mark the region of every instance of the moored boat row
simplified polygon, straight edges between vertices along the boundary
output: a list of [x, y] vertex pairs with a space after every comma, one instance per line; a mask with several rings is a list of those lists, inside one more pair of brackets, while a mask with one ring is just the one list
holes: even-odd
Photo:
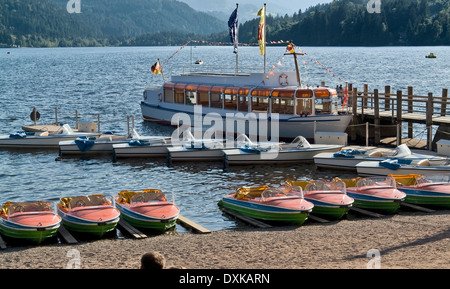
[[137, 228], [148, 229], [162, 232], [174, 226], [179, 213], [179, 209], [168, 195], [158, 190], [147, 189], [140, 192], [123, 191], [117, 194], [115, 200], [111, 195], [98, 194], [63, 197], [55, 207], [48, 201], [6, 202], [0, 210], [0, 233], [10, 238], [28, 241], [38, 244], [56, 235], [61, 224], [71, 232], [97, 237], [101, 237], [115, 229], [120, 219], [124, 219]]
[[[242, 187], [222, 197], [218, 204], [221, 208], [225, 208], [238, 214], [267, 222], [279, 224], [302, 225], [311, 215], [323, 217], [328, 220], [338, 220], [343, 218], [352, 207], [388, 214], [396, 214], [402, 202], [445, 209], [450, 209], [450, 176], [393, 175], [385, 177], [376, 177], [345, 179], [335, 178], [329, 181], [321, 180], [309, 180], [289, 181], [277, 187], [261, 186]], [[121, 191], [114, 197], [101, 194], [85, 195], [61, 198], [56, 208], [48, 201], [5, 202], [0, 211], [0, 233], [12, 239], [27, 240], [37, 244], [55, 236], [62, 223], [69, 231], [101, 237], [116, 228], [120, 218], [137, 228], [163, 232], [175, 226], [180, 209], [174, 204], [174, 195], [154, 189], [138, 191]]]

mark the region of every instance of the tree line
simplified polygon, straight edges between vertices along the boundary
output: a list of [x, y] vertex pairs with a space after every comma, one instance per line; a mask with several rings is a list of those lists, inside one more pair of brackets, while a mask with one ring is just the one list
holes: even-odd
[[[193, 39], [213, 43], [230, 41], [226, 24], [209, 15], [194, 10], [185, 4], [174, 0], [110, 0], [82, 1], [82, 14], [69, 14], [66, 10], [67, 0], [1, 0], [0, 5], [0, 46], [12, 46], [16, 45], [36, 47], [61, 46], [116, 46], [125, 45], [150, 46], [183, 44]], [[298, 45], [319, 46], [374, 46], [397, 45], [450, 45], [450, 0], [382, 0], [379, 13], [371, 13], [367, 8], [368, 0], [335, 0], [331, 3], [312, 6], [304, 11], [300, 10], [290, 15], [271, 15], [269, 6], [266, 21], [266, 41], [291, 40]], [[255, 14], [255, 19], [239, 24], [239, 43], [256, 43], [259, 18]]]

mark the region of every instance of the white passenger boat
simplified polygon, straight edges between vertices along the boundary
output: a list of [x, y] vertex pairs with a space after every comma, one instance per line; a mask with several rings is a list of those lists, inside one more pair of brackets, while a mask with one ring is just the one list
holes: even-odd
[[399, 159], [392, 160], [388, 159], [383, 161], [369, 161], [361, 162], [356, 165], [358, 175], [363, 176], [369, 176], [380, 175], [384, 176], [393, 175], [403, 175], [416, 174], [430, 176], [430, 175], [445, 174], [450, 174], [450, 165], [432, 166], [428, 160], [423, 160], [416, 162], [407, 161]]
[[448, 161], [448, 157], [436, 155], [418, 153], [412, 152], [404, 143], [394, 149], [370, 149], [366, 150], [352, 149], [343, 150], [334, 153], [326, 152], [315, 155], [314, 158], [315, 166], [323, 168], [355, 170], [356, 170], [356, 165], [361, 162], [366, 161], [373, 161], [377, 162], [389, 159], [401, 159], [414, 161], [416, 162], [427, 159], [431, 165], [436, 166], [445, 165]]
[[59, 146], [59, 142], [63, 141], [72, 140], [82, 136], [89, 137], [94, 137], [99, 135], [101, 133], [77, 132], [73, 131], [68, 124], [64, 124], [58, 131], [52, 132], [45, 131], [43, 132], [29, 132], [23, 131], [15, 133], [8, 135], [4, 135], [0, 136], [0, 148], [37, 149], [57, 149]]
[[245, 143], [237, 148], [224, 151], [224, 160], [226, 164], [233, 165], [264, 164], [279, 163], [287, 163], [307, 161], [312, 161], [315, 155], [322, 152], [338, 152], [342, 147], [341, 145], [323, 144], [311, 144], [302, 136], [297, 136], [290, 144], [279, 143], [275, 144], [271, 143], [266, 144], [254, 143], [249, 140]]
[[[146, 89], [143, 94], [144, 99], [140, 104], [144, 120], [156, 121], [168, 124], [177, 125], [181, 122], [185, 125], [204, 131], [212, 128], [216, 131], [225, 134], [222, 138], [234, 138], [241, 133], [252, 135], [252, 131], [259, 136], [269, 136], [293, 139], [299, 135], [303, 136], [308, 139], [314, 139], [314, 131], [345, 132], [353, 116], [338, 112], [338, 99], [336, 90], [328, 87], [307, 87], [302, 85], [297, 67], [297, 72], [279, 72], [240, 74], [190, 73], [174, 76], [157, 89]], [[244, 125], [245, 131], [237, 130]]]

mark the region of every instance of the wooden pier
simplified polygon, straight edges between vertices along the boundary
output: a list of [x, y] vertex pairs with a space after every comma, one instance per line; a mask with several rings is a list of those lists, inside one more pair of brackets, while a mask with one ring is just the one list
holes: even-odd
[[[405, 92], [398, 90], [392, 94], [390, 86], [385, 86], [384, 91], [377, 89], [370, 91], [367, 84], [365, 84], [362, 91], [350, 84], [349, 85], [348, 112], [353, 113], [353, 120], [348, 131], [352, 141], [356, 140], [358, 136], [362, 137], [370, 135], [375, 145], [380, 144], [382, 138], [387, 137], [396, 137], [396, 145], [400, 145], [402, 141], [403, 124], [407, 125], [407, 134], [410, 139], [415, 138], [413, 124], [422, 124], [422, 133], [427, 135], [423, 138], [426, 142], [427, 150], [436, 150], [436, 142], [442, 139], [450, 139], [450, 112], [446, 109], [449, 103], [448, 96], [448, 89], [443, 87], [441, 96], [432, 95], [433, 93], [423, 96], [414, 94], [414, 88], [410, 85]], [[433, 126], [439, 126], [436, 133], [433, 137]], [[343, 97], [342, 93], [338, 94]]]

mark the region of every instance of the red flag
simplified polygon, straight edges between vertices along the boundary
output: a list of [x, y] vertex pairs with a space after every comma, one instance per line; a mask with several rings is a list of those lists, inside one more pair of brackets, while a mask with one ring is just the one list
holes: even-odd
[[344, 96], [342, 108], [344, 108], [346, 103], [349, 96], [348, 91], [347, 82], [346, 84], [344, 94]]

